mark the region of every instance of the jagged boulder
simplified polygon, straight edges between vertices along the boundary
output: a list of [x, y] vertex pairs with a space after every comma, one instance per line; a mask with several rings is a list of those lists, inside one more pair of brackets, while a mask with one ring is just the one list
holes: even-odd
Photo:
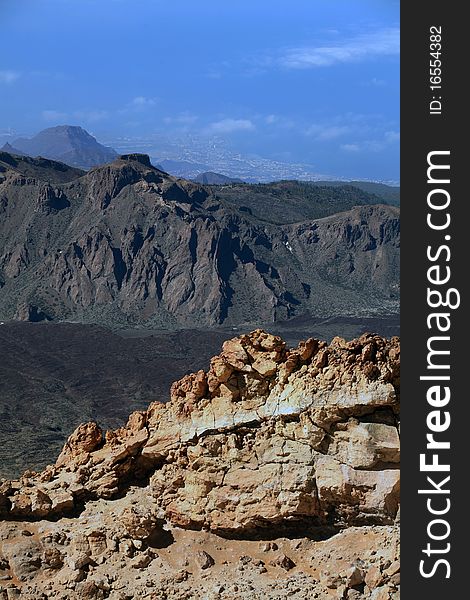
[[37, 477], [29, 477], [27, 487], [13, 486], [3, 503], [3, 511], [18, 516], [45, 517], [73, 510], [77, 502], [96, 497], [113, 498], [130, 480], [150, 477], [150, 491], [160, 516], [181, 527], [206, 528], [216, 531], [241, 531], [294, 520], [311, 519], [318, 524], [392, 523], [398, 510], [399, 481], [398, 394], [399, 345], [397, 337], [389, 341], [377, 336], [366, 335], [349, 343], [336, 337], [330, 346], [313, 339], [301, 343], [297, 349], [289, 350], [280, 338], [258, 330], [223, 343], [222, 354], [212, 360], [209, 372], [200, 371], [172, 384], [170, 403], [153, 403], [146, 412], [134, 412], [126, 426], [104, 436], [97, 423], [82, 424], [70, 437], [56, 463]]

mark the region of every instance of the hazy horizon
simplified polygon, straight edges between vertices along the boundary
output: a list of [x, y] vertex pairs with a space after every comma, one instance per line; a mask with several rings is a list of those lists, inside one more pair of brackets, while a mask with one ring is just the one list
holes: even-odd
[[302, 165], [312, 173], [329, 177], [399, 182], [399, 2], [300, 0], [282, 6], [262, 1], [255, 3], [244, 0], [227, 6], [204, 0], [196, 4], [179, 0], [170, 5], [148, 0], [102, 0], [98, 5], [90, 0], [46, 0], [40, 4], [27, 0], [19, 5], [1, 6], [0, 15], [6, 27], [0, 43], [3, 59], [0, 65], [1, 131], [30, 136], [45, 128], [61, 124], [80, 125], [102, 142], [119, 149], [129, 147], [158, 157], [203, 162], [216, 170], [217, 157], [266, 160], [275, 165]]

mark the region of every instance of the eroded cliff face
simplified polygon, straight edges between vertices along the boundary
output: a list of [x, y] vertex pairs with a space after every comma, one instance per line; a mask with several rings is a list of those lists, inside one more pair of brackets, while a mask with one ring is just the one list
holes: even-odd
[[[397, 518], [399, 498], [399, 341], [367, 335], [348, 343], [337, 337], [328, 345], [312, 338], [289, 351], [281, 339], [259, 330], [224, 343], [221, 355], [212, 359], [210, 369], [187, 376], [172, 385], [170, 402], [151, 404], [147, 411], [133, 413], [125, 427], [104, 434], [96, 423], [82, 424], [70, 437], [56, 463], [40, 473], [26, 473], [20, 481], [1, 483], [0, 504], [3, 566], [17, 587], [41, 597], [245, 598], [285, 598], [288, 591], [293, 598], [389, 598], [397, 592], [399, 566], [387, 572], [397, 559]], [[251, 592], [235, 554], [249, 551], [244, 565], [254, 578]], [[34, 545], [34, 561], [18, 559], [21, 544]], [[336, 542], [343, 548], [346, 558], [329, 555]], [[243, 582], [237, 593], [223, 581], [236, 582], [237, 575]], [[118, 591], [143, 584], [137, 596]], [[186, 566], [171, 556], [171, 551], [185, 554]], [[165, 551], [154, 540], [171, 536]], [[207, 595], [219, 580], [223, 589]], [[273, 577], [282, 577], [273, 588], [268, 587]], [[110, 576], [118, 563], [124, 572]], [[131, 583], [137, 570], [142, 581]], [[262, 549], [259, 540], [275, 545]], [[204, 583], [201, 573], [212, 573]]]
[[397, 310], [399, 276], [399, 209], [386, 205], [358, 206], [323, 219], [308, 219], [296, 224], [275, 224], [241, 211], [216, 195], [212, 189], [172, 177], [153, 167], [146, 155], [124, 155], [112, 162], [66, 182], [43, 180], [45, 168], [22, 171], [6, 162], [0, 181], [0, 318], [9, 319], [92, 321], [116, 327], [145, 322], [157, 326], [207, 326], [246, 323], [247, 314], [252, 321], [267, 323], [306, 313], [326, 315]]

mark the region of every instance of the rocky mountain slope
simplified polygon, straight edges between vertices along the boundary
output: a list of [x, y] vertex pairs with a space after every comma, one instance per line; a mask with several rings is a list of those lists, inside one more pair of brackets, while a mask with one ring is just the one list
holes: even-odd
[[322, 181], [321, 180], [313, 182], [308, 182], [308, 185], [324, 187], [325, 186], [341, 187], [346, 184], [352, 186], [379, 197], [385, 203], [396, 206], [400, 206], [400, 187], [395, 185], [388, 185], [383, 183], [368, 181], [357, 181], [353, 180], [348, 182], [326, 180]]
[[19, 156], [26, 156], [26, 154], [22, 152], [22, 151], [18, 149], [13, 147], [9, 142], [7, 142], [0, 148], [0, 152], [3, 152], [13, 154]]
[[61, 183], [14, 167], [0, 172], [0, 319], [41, 320], [70, 320], [118, 326], [141, 325], [170, 327], [273, 322], [309, 312], [316, 316], [394, 312], [398, 306], [399, 264], [399, 209], [373, 203], [337, 213], [338, 205], [332, 200], [322, 204], [321, 218], [311, 216], [287, 223], [275, 223], [256, 215], [255, 207], [235, 206], [201, 185], [177, 179], [153, 167], [146, 155], [125, 155], [108, 165], [73, 174], [73, 180]]
[[[106, 163], [112, 160], [118, 155], [113, 149], [98, 143], [96, 139], [81, 127], [77, 126], [64, 125], [44, 129], [31, 138], [18, 138], [12, 141], [11, 147], [30, 156], [39, 156], [63, 162], [74, 167], [87, 168]], [[2, 150], [9, 150], [5, 146]]]
[[325, 181], [322, 186], [312, 182], [294, 181], [280, 181], [272, 183], [252, 184], [243, 183], [219, 186], [212, 188], [217, 197], [235, 206], [240, 210], [248, 212], [263, 221], [279, 225], [290, 224], [306, 220], [322, 218], [333, 214], [350, 210], [359, 205], [392, 204], [376, 194], [363, 190], [358, 187], [344, 183], [340, 185], [329, 185]]
[[214, 172], [208, 171], [199, 174], [198, 176], [193, 179], [196, 183], [206, 184], [211, 185], [219, 185], [235, 183], [243, 183], [241, 179], [229, 177], [225, 175]]
[[84, 171], [67, 165], [63, 163], [40, 157], [32, 158], [25, 155], [18, 155], [0, 151], [0, 184], [4, 181], [7, 175], [21, 178], [21, 176], [49, 183], [66, 183], [84, 175]]
[[350, 342], [336, 337], [329, 346], [312, 338], [289, 350], [281, 339], [258, 330], [224, 343], [222, 353], [212, 359], [210, 369], [187, 375], [172, 386], [170, 403], [152, 403], [147, 410], [133, 413], [125, 427], [104, 433], [95, 422], [80, 425], [69, 438], [55, 464], [40, 473], [28, 472], [18, 481], [3, 480], [0, 486], [0, 593], [5, 599], [20, 596], [28, 599], [135, 598], [187, 600], [209, 598], [213, 600], [343, 598], [399, 599], [398, 529], [399, 477], [399, 342], [368, 334]]

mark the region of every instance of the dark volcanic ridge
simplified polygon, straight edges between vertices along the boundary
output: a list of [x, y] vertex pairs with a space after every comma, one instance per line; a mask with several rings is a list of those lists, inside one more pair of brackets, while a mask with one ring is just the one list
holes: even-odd
[[0, 151], [0, 183], [3, 182], [7, 172], [12, 172], [17, 174], [51, 183], [66, 183], [78, 178], [85, 174], [84, 170], [72, 167], [64, 163], [41, 157], [33, 158], [24, 154], [17, 154], [4, 151]]
[[[311, 316], [372, 315], [397, 312], [399, 297], [399, 208], [372, 203], [371, 196], [354, 188], [333, 188], [323, 188], [300, 204], [277, 190], [271, 194], [271, 220], [260, 217], [257, 193], [243, 195], [243, 207], [215, 193], [211, 188], [172, 177], [152, 166], [147, 155], [124, 155], [105, 166], [94, 168], [85, 174], [39, 160], [3, 155], [0, 168], [0, 319], [95, 322], [120, 328], [144, 324], [150, 327], [198, 327], [278, 322], [310, 312]], [[278, 218], [285, 206], [285, 222]]]
[[368, 192], [357, 185], [352, 185], [348, 182], [344, 182], [340, 185], [329, 185], [325, 182], [321, 185], [309, 182], [290, 180], [284, 180], [276, 182], [255, 184], [237, 183], [211, 186], [211, 191], [218, 197], [237, 207], [241, 211], [247, 212], [260, 220], [279, 225], [296, 223], [304, 220], [317, 219], [349, 210], [359, 206], [383, 204], [396, 205], [392, 200], [384, 198], [384, 194], [372, 192], [373, 188]]

